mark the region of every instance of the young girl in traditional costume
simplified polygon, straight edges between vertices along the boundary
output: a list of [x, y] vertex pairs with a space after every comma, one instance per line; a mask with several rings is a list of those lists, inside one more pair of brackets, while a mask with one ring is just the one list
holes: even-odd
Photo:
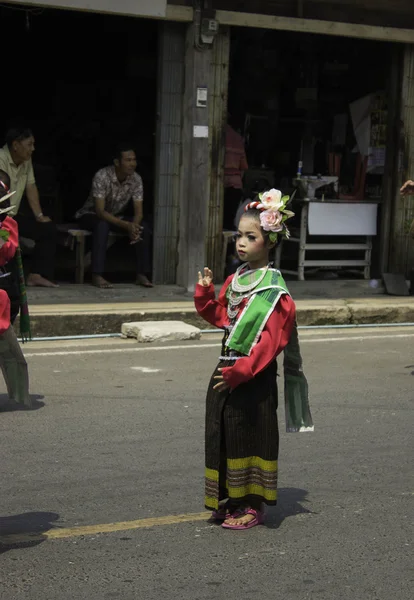
[[260, 201], [248, 204], [240, 220], [236, 246], [238, 255], [244, 263], [227, 279], [216, 301], [212, 273], [207, 267], [200, 275], [195, 294], [195, 304], [198, 312], [209, 323], [225, 330], [219, 363], [211, 379], [206, 400], [206, 443], [205, 506], [213, 511], [213, 516], [226, 529], [244, 530], [263, 523], [264, 519], [263, 505], [275, 505], [277, 501], [278, 424], [277, 415], [277, 367], [276, 358], [284, 349], [286, 423], [288, 431], [311, 431], [313, 426], [309, 409], [307, 383], [303, 373], [297, 333], [295, 305], [279, 271], [271, 267], [268, 256], [280, 237], [290, 235], [285, 223], [293, 214], [285, 208], [290, 197], [283, 197], [277, 189], [260, 195]]
[[9, 191], [10, 182], [8, 175], [0, 170], [0, 365], [7, 387], [10, 400], [23, 404], [30, 407], [31, 403], [29, 392], [28, 373], [27, 364], [22, 352], [11, 322], [11, 305], [9, 296], [2, 283], [12, 276], [8, 269], [8, 263], [17, 255], [17, 262], [21, 272], [20, 290], [21, 302], [21, 330], [23, 329], [23, 341], [30, 336], [30, 332], [22, 266], [19, 247], [18, 232], [18, 227], [15, 220], [7, 216], [7, 212], [11, 209], [9, 205], [9, 199], [14, 193]]

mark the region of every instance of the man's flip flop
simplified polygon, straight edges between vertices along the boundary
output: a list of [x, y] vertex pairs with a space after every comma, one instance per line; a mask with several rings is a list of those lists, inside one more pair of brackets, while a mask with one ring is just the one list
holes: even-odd
[[104, 283], [100, 284], [92, 284], [99, 289], [103, 289], [105, 290], [109, 289], [113, 289], [113, 285], [109, 283], [103, 284]]
[[[251, 508], [245, 511], [244, 511], [243, 515], [251, 515], [255, 518], [245, 524], [241, 525], [233, 525], [223, 522], [221, 526], [224, 528], [234, 530], [245, 530], [263, 524], [264, 520], [264, 512], [260, 511]], [[234, 517], [235, 519], [239, 517]], [[229, 517], [233, 518], [233, 516]]]

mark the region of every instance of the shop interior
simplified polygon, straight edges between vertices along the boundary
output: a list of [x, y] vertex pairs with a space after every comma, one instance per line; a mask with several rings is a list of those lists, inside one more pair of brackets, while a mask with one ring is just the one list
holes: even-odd
[[[249, 169], [244, 176], [244, 196], [250, 199], [265, 188], [275, 187], [294, 196], [293, 209], [297, 214], [291, 226], [294, 235], [298, 236], [302, 201], [306, 197], [347, 202], [370, 201], [378, 203], [376, 214], [378, 234], [380, 220], [382, 187], [385, 159], [387, 104], [386, 93], [390, 51], [389, 44], [361, 40], [253, 29], [234, 28], [232, 32], [229, 86], [229, 123], [244, 136]], [[309, 277], [361, 277], [361, 269], [342, 267], [333, 269], [309, 269]], [[298, 245], [288, 243], [283, 250], [283, 263], [288, 270], [298, 259]], [[372, 238], [371, 274], [375, 275], [379, 234]], [[323, 241], [334, 242], [326, 230]], [[330, 258], [334, 250], [326, 250], [323, 255]], [[334, 256], [348, 258], [343, 252]], [[296, 181], [299, 172], [301, 182]]]
[[[144, 208], [146, 220], [151, 224], [153, 209], [154, 172], [157, 77], [157, 22], [102, 14], [48, 9], [24, 5], [0, 3], [0, 12], [4, 53], [8, 56], [7, 68], [3, 68], [3, 82], [2, 109], [0, 115], [0, 134], [1, 142], [8, 127], [15, 123], [25, 123], [35, 132], [36, 149], [33, 159], [35, 173], [44, 212], [58, 223], [73, 222], [75, 212], [85, 201], [89, 193], [92, 177], [97, 170], [111, 163], [114, 145], [127, 140], [133, 144], [137, 152], [138, 170], [144, 181]], [[60, 267], [57, 277], [73, 279], [73, 253], [63, 247], [59, 251]], [[115, 248], [108, 253], [108, 269], [116, 274], [121, 263], [116, 259]], [[133, 278], [133, 265], [122, 263], [123, 268], [130, 269]]]

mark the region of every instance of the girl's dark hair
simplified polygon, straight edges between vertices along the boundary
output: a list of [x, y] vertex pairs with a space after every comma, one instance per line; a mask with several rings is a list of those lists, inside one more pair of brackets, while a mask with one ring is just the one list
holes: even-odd
[[269, 234], [269, 232], [264, 231], [261, 226], [260, 221], [260, 210], [252, 208], [251, 208], [241, 214], [241, 219], [243, 216], [247, 216], [252, 218], [258, 222], [261, 228], [263, 235], [265, 236]]

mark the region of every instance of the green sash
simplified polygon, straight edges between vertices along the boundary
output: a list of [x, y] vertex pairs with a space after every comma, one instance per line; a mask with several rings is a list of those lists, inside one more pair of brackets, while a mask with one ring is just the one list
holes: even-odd
[[[229, 349], [236, 351], [247, 356], [250, 355], [252, 348], [258, 341], [268, 319], [274, 310], [281, 296], [289, 293], [284, 280], [279, 271], [273, 269], [269, 269], [260, 284], [251, 292], [249, 301], [239, 317], [232, 330], [226, 344]], [[247, 285], [252, 283], [260, 277], [262, 273], [260, 269], [253, 271], [249, 271], [239, 277], [238, 282], [242, 285]], [[230, 285], [227, 293], [230, 294]]]
[[[226, 343], [227, 348], [249, 356], [253, 347], [257, 343], [269, 317], [275, 309], [278, 302], [284, 294], [290, 295], [285, 282], [279, 271], [274, 269], [269, 269], [264, 278], [256, 288], [251, 292], [249, 301], [234, 325]], [[291, 336], [291, 337], [284, 351], [285, 407], [286, 427], [287, 432], [301, 432], [314, 430], [309, 404], [308, 393], [308, 384], [302, 368], [302, 362], [296, 321]], [[262, 273], [261, 269], [247, 272], [238, 277], [238, 282], [242, 285], [247, 285], [258, 279]], [[231, 294], [230, 285], [226, 296]]]

